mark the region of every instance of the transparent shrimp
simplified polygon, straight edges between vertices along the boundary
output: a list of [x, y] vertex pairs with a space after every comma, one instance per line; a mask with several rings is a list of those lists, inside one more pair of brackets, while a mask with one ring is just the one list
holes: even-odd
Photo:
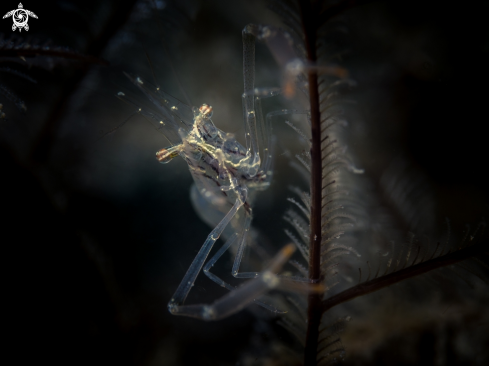
[[[270, 33], [268, 28], [253, 25], [249, 25], [243, 29], [243, 70], [244, 80], [243, 107], [246, 146], [242, 146], [233, 136], [217, 128], [212, 120], [213, 107], [203, 103], [199, 108], [191, 108], [178, 100], [154, 88], [140, 78], [128, 77], [149, 99], [157, 109], [157, 113], [149, 113], [139, 109], [140, 113], [158, 122], [172, 145], [158, 151], [155, 156], [159, 162], [165, 164], [180, 155], [187, 163], [200, 199], [206, 201], [206, 207], [227, 213], [208, 236], [168, 304], [169, 311], [175, 315], [181, 315], [210, 320], [218, 319], [238, 311], [252, 301], [273, 311], [278, 310], [257, 300], [259, 296], [277, 286], [281, 279], [273, 273], [279, 270], [290, 256], [293, 250], [287, 245], [272, 261], [272, 265], [261, 274], [257, 272], [239, 272], [253, 216], [252, 203], [255, 192], [266, 189], [270, 184], [272, 155], [270, 150], [271, 140], [270, 118], [264, 119], [261, 108], [261, 100], [279, 94], [281, 89], [254, 89], [255, 39], [265, 39]], [[212, 305], [183, 305], [198, 275], [203, 268], [206, 275], [215, 282], [232, 292]], [[254, 279], [245, 285], [237, 288], [225, 282], [209, 271], [216, 261], [234, 244], [238, 246], [231, 274], [236, 278]], [[214, 244], [239, 211], [244, 213], [244, 223], [241, 228], [232, 234], [221, 248], [204, 267], [205, 262]], [[118, 97], [125, 98], [124, 94], [120, 93]]]

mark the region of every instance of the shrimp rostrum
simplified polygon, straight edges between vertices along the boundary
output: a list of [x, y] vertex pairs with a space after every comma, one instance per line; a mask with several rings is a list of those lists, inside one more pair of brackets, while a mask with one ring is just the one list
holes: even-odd
[[[271, 177], [271, 130], [268, 117], [265, 124], [261, 109], [261, 99], [280, 94], [280, 89], [254, 89], [254, 64], [256, 31], [261, 26], [247, 26], [243, 31], [244, 65], [243, 69], [244, 79], [243, 108], [246, 146], [242, 146], [232, 135], [224, 132], [216, 127], [211, 119], [213, 111], [212, 107], [206, 104], [192, 108], [156, 88], [150, 86], [140, 78], [127, 76], [149, 99], [156, 109], [156, 113], [138, 110], [144, 115], [158, 122], [164, 134], [172, 145], [158, 151], [155, 156], [159, 162], [165, 164], [180, 155], [187, 163], [195, 184], [194, 190], [198, 191], [200, 200], [204, 200], [208, 206], [226, 213], [216, 227], [211, 231], [168, 304], [169, 311], [175, 315], [183, 315], [208, 320], [220, 319], [238, 311], [253, 301], [273, 311], [274, 309], [256, 299], [279, 284], [280, 278], [276, 274], [294, 251], [293, 246], [287, 246], [279, 252], [264, 272], [239, 272], [253, 215], [252, 200], [255, 192], [266, 189], [269, 185]], [[202, 267], [207, 277], [231, 291], [211, 305], [183, 305]], [[233, 244], [237, 249], [232, 270], [233, 277], [252, 279], [240, 287], [234, 287], [210, 272], [210, 268]], [[241, 228], [228, 237], [225, 243], [209, 261], [205, 263], [213, 246], [230, 222], [237, 216], [238, 212], [244, 212], [244, 222]], [[119, 93], [119, 97], [124, 97], [124, 93]]]

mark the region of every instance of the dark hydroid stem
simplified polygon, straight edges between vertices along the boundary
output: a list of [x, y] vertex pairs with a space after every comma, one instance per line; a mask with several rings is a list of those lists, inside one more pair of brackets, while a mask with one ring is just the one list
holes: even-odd
[[[317, 72], [312, 69], [308, 74], [312, 137], [311, 160], [311, 203], [309, 265], [309, 278], [312, 283], [318, 283], [321, 277], [320, 268], [321, 238], [321, 193], [322, 179], [321, 146], [320, 107], [319, 101], [318, 82]], [[311, 293], [308, 299], [308, 319], [306, 339], [304, 364], [307, 366], [312, 365], [316, 365], [316, 355], [318, 342], [319, 326], [321, 318], [321, 302], [322, 294], [316, 293]], [[311, 2], [307, 1], [300, 1], [300, 5], [307, 57], [309, 62], [314, 66], [317, 60], [316, 53], [317, 21]]]
[[451, 265], [469, 258], [483, 253], [489, 250], [489, 244], [487, 239], [478, 243], [445, 255], [435, 258], [378, 278], [365, 282], [353, 287], [323, 301], [322, 306], [322, 311], [324, 312], [340, 304], [361, 296], [377, 291], [397, 283], [445, 266]]

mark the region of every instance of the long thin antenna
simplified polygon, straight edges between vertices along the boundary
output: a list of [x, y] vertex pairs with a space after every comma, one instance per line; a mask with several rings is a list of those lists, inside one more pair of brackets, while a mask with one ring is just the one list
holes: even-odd
[[111, 134], [117, 130], [130, 120], [133, 117], [138, 114], [138, 112], [134, 112], [121, 123], [115, 127], [111, 129], [95, 140], [94, 142], [97, 142], [103, 139], [107, 136]]
[[167, 57], [167, 61], [174, 76], [178, 86], [180, 90], [184, 96], [186, 101], [189, 106], [193, 105], [180, 80], [171, 60], [170, 54], [166, 45], [164, 42], [163, 35], [162, 27], [157, 14], [157, 5], [155, 0], [152, 0], [152, 1], [156, 14], [155, 18], [161, 35], [160, 39], [161, 41], [161, 46], [165, 53]]
[[158, 91], [160, 88], [160, 87], [155, 74], [154, 69], [151, 60], [148, 53], [145, 49], [145, 54], [151, 70], [152, 76], [153, 74], [153, 79]]

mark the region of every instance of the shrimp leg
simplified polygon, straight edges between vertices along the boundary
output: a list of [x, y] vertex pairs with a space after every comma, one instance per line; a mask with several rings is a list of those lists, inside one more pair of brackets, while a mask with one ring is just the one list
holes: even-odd
[[240, 311], [257, 298], [280, 285], [281, 280], [275, 273], [279, 271], [284, 264], [288, 261], [295, 249], [293, 245], [289, 244], [280, 250], [278, 254], [273, 258], [267, 269], [263, 272], [255, 279], [249, 281], [220, 298], [210, 305], [193, 305], [181, 306], [180, 309], [185, 309], [185, 311], [175, 315], [185, 315], [206, 320], [217, 320], [222, 319]]
[[243, 48], [243, 74], [244, 82], [243, 105], [243, 119], [245, 126], [245, 132], [246, 146], [248, 159], [250, 159], [248, 173], [251, 177], [255, 176], [261, 163], [259, 154], [258, 139], [256, 125], [256, 118], [254, 98], [255, 66], [255, 34], [256, 30], [254, 25], [248, 25], [242, 30]]
[[171, 313], [175, 315], [183, 315], [195, 317], [199, 317], [204, 316], [201, 314], [196, 314], [195, 306], [184, 306], [183, 304], [191, 289], [198, 275], [214, 244], [220, 236], [228, 224], [236, 214], [240, 207], [245, 203], [239, 196], [231, 209], [215, 228], [211, 231], [199, 252], [192, 263], [173, 296], [168, 305], [168, 308]]

